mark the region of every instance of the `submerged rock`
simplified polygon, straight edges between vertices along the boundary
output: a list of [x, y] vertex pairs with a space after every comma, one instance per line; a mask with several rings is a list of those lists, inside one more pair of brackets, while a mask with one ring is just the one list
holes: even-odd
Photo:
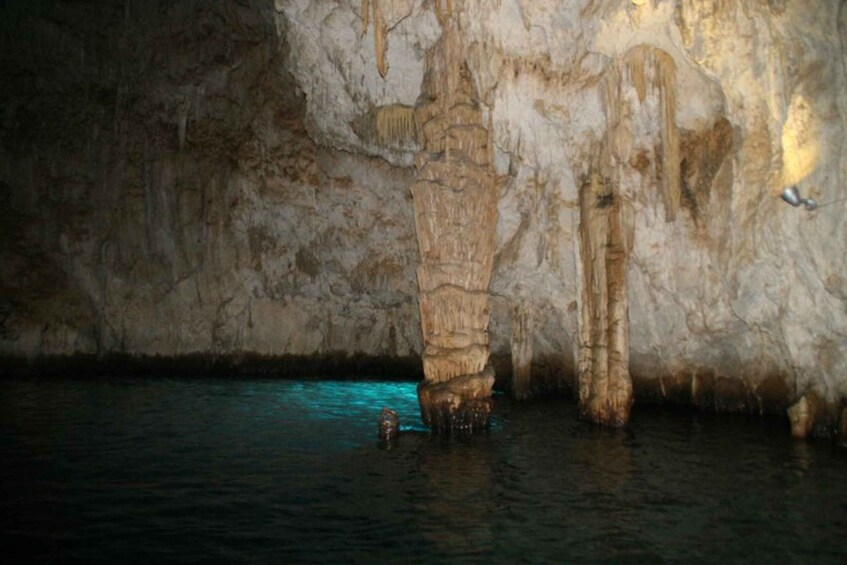
[[396, 412], [384, 406], [379, 417], [379, 438], [381, 442], [390, 443], [394, 442], [399, 437], [400, 429], [399, 418]]

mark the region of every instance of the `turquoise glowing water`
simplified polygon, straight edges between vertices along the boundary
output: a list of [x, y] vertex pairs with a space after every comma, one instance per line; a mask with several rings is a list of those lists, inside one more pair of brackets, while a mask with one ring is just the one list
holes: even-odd
[[[18, 546], [20, 558], [120, 562], [200, 561], [345, 562], [455, 562], [692, 561], [847, 562], [847, 454], [828, 445], [793, 442], [783, 424], [733, 417], [637, 410], [630, 428], [623, 432], [597, 430], [578, 421], [571, 401], [549, 400], [518, 406], [498, 397], [494, 427], [488, 434], [442, 440], [414, 430], [419, 421], [414, 383], [115, 379], [95, 381], [13, 380], [0, 383], [0, 446], [2, 489], [0, 520], [4, 553]], [[398, 411], [406, 433], [392, 450], [381, 449], [376, 442], [377, 413], [384, 404]]]

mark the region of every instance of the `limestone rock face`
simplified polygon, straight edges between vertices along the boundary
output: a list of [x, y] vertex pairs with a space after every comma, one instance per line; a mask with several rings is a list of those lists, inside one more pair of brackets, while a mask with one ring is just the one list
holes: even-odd
[[[468, 72], [478, 93], [484, 122], [490, 127], [499, 195], [489, 332], [492, 355], [499, 372], [508, 373], [510, 365], [496, 362], [523, 348], [512, 342], [515, 306], [532, 309], [532, 389], [575, 389], [585, 302], [580, 245], [580, 188], [592, 172], [608, 178], [631, 215], [632, 240], [626, 270], [629, 370], [636, 398], [689, 402], [718, 410], [782, 412], [808, 392], [832, 407], [847, 395], [847, 273], [844, 151], [845, 73], [842, 35], [845, 17], [839, 3], [820, 0], [808, 3], [745, 1], [719, 4], [694, 0], [631, 2], [607, 0], [502, 0], [452, 3]], [[394, 69], [423, 69], [425, 46], [434, 41], [435, 3], [415, 2], [409, 24], [415, 31], [388, 31], [387, 69], [383, 90], [370, 86], [378, 72], [376, 59], [356, 42], [348, 44], [363, 65], [344, 90], [392, 93], [389, 100], [369, 93], [374, 105], [411, 102], [413, 94], [399, 96]], [[778, 194], [792, 184], [825, 205], [812, 213], [785, 205]], [[306, 95], [322, 101], [335, 90], [314, 82]], [[385, 152], [347, 134], [344, 141], [366, 152]], [[301, 3], [280, 1], [283, 14], [302, 13]], [[310, 48], [332, 53], [327, 42], [311, 40]], [[419, 40], [422, 49], [400, 52], [400, 46]], [[342, 10], [355, 11], [357, 3], [329, 2]], [[316, 65], [291, 64], [322, 76]], [[336, 135], [338, 125], [323, 127], [323, 136]], [[609, 157], [603, 165], [598, 158], [605, 142]], [[403, 77], [412, 89], [418, 72]], [[609, 82], [617, 87], [610, 105]]]
[[27, 2], [6, 2], [3, 9], [3, 77], [0, 95], [4, 114], [0, 126], [1, 231], [0, 271], [0, 353], [8, 355], [94, 354], [177, 355], [364, 355], [415, 359], [422, 350], [415, 281], [417, 247], [409, 186], [413, 174], [375, 157], [329, 150], [310, 139], [303, 124], [307, 102], [287, 68], [289, 25], [267, 1], [210, 3], [174, 2], [91, 3], [54, 2], [40, 12]]
[[386, 106], [398, 105], [413, 107], [418, 97], [423, 76], [425, 51], [439, 38], [440, 29], [433, 11], [423, 8], [421, 0], [334, 0], [320, 1], [298, 0], [276, 0], [276, 7], [292, 48], [288, 55], [288, 65], [297, 83], [306, 94], [305, 125], [311, 137], [320, 144], [340, 149], [379, 155], [394, 164], [410, 166], [417, 147], [413, 139], [397, 140], [393, 143], [385, 143], [374, 134], [371, 125], [375, 111]]

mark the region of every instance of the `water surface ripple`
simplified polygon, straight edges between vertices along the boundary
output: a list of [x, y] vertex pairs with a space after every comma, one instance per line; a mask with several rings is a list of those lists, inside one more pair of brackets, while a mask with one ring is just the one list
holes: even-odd
[[[414, 383], [167, 379], [117, 379], [84, 381], [11, 380], [0, 383], [1, 522], [4, 547], [19, 547], [20, 557], [50, 560], [195, 562], [201, 560], [298, 562], [495, 562], [656, 561], [847, 563], [847, 456], [842, 448], [792, 441], [784, 424], [746, 418], [637, 409], [627, 431], [601, 430], [577, 421], [575, 408], [569, 400], [552, 399], [519, 405], [499, 396], [492, 431], [471, 437], [443, 438], [429, 436], [420, 427]], [[405, 432], [393, 449], [385, 450], [376, 443], [376, 420], [382, 405], [397, 409]]]

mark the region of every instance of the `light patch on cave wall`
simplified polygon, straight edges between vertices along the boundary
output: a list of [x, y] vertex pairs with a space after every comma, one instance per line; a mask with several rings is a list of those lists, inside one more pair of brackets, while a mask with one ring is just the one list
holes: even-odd
[[783, 127], [781, 140], [783, 155], [783, 186], [787, 186], [797, 184], [814, 172], [820, 161], [820, 150], [819, 141], [821, 125], [808, 100], [803, 95], [794, 95], [789, 106], [788, 116]]

